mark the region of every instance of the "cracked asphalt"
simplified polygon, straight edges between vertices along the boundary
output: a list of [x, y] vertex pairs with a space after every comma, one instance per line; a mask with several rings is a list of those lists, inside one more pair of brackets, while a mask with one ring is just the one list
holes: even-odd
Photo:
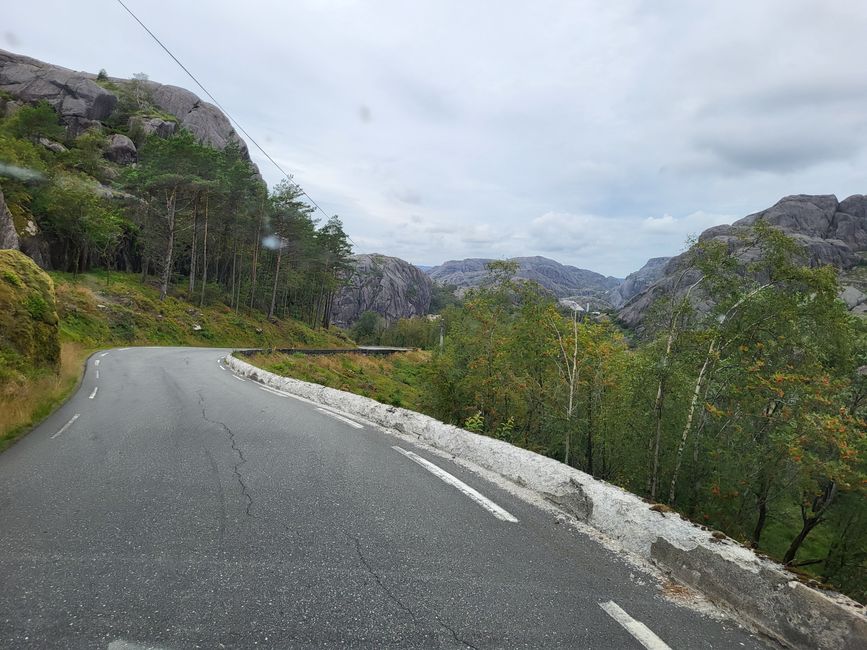
[[[93, 355], [77, 395], [0, 458], [0, 648], [305, 648], [309, 647], [542, 648], [639, 648], [644, 647], [599, 606], [612, 600], [672, 648], [768, 648], [767, 644], [727, 620], [718, 621], [667, 601], [654, 581], [597, 543], [554, 520], [552, 516], [425, 449], [371, 427], [355, 429], [308, 404], [263, 391], [252, 381], [241, 381], [216, 363], [227, 351], [178, 348], [130, 348]], [[454, 488], [391, 448], [396, 444], [417, 453], [482, 493], [519, 519], [517, 523], [499, 520]], [[95, 379], [94, 360], [99, 359], [100, 380]]]

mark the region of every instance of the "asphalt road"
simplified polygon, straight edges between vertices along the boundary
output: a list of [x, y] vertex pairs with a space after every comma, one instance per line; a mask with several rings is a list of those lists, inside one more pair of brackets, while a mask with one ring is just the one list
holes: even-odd
[[[667, 601], [653, 581], [592, 540], [556, 522], [552, 516], [458, 466], [406, 441], [241, 380], [217, 362], [227, 352], [213, 349], [132, 348], [94, 354], [79, 392], [37, 429], [0, 456], [0, 648], [287, 648], [291, 647], [768, 648], [767, 644], [728, 622], [719, 622]], [[517, 520], [505, 518], [444, 479], [443, 469]]]

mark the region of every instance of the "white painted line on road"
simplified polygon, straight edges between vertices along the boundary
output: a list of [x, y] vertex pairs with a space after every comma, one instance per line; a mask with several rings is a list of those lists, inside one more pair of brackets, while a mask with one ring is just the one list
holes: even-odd
[[101, 358], [104, 357], [109, 354], [109, 352], [105, 352], [99, 355]]
[[94, 365], [98, 367], [100, 363], [100, 360], [98, 359], [96, 359], [94, 363]]
[[612, 600], [604, 603], [600, 603], [600, 607], [605, 611], [640, 643], [649, 650], [672, 650], [669, 646], [657, 636], [644, 624], [634, 619]]
[[317, 408], [317, 410], [331, 417], [339, 420], [355, 428], [362, 429], [363, 425], [341, 415], [326, 409], [322, 408]]
[[247, 381], [246, 380], [242, 378], [238, 377], [238, 376], [233, 374], [232, 377], [237, 380], [243, 382]]
[[56, 438], [65, 432], [81, 415], [77, 413], [72, 416], [72, 417], [63, 427], [50, 437], [52, 439]]
[[404, 455], [423, 467], [445, 482], [451, 485], [483, 507], [496, 517], [504, 521], [516, 523], [518, 519], [495, 503], [471, 487], [436, 465], [418, 455], [413, 452], [406, 450], [398, 446], [392, 446], [393, 449]]
[[99, 371], [97, 368], [96, 373], [96, 379], [98, 380], [100, 376]]
[[[276, 389], [258, 382], [253, 382], [262, 390], [279, 396], [291, 398], [295, 400], [300, 401], [315, 407], [320, 410], [324, 410], [347, 419], [356, 418], [352, 420], [355, 424], [360, 424], [362, 427], [366, 425], [374, 427], [377, 426], [362, 417], [352, 414], [346, 413], [337, 409], [313, 401], [300, 396]], [[359, 423], [358, 420], [362, 421]]]
[[98, 391], [98, 387], [95, 387], [92, 393], [90, 394], [89, 399], [94, 399]]
[[121, 347], [119, 351], [125, 351], [130, 349], [132, 348], [126, 347], [122, 348]]

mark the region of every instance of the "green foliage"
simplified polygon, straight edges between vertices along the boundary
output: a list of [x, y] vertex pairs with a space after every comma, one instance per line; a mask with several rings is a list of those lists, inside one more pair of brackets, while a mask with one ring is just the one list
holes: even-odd
[[46, 102], [40, 102], [35, 105], [22, 107], [6, 120], [4, 130], [14, 137], [24, 139], [35, 140], [42, 137], [54, 140], [64, 140], [66, 133], [64, 127], [60, 124], [58, 116], [52, 107]]
[[474, 433], [482, 433], [485, 429], [484, 417], [480, 410], [478, 411], [466, 419], [463, 424], [463, 428]]

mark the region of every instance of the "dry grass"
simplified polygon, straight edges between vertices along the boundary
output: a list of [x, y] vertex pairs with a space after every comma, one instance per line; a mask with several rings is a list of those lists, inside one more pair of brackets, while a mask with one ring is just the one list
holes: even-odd
[[91, 351], [77, 343], [62, 343], [61, 348], [61, 362], [59, 371], [56, 375], [48, 372], [34, 378], [26, 378], [16, 383], [13, 394], [0, 394], [0, 452], [6, 448], [45, 418], [71, 394], [78, 384], [84, 370], [84, 361]]

